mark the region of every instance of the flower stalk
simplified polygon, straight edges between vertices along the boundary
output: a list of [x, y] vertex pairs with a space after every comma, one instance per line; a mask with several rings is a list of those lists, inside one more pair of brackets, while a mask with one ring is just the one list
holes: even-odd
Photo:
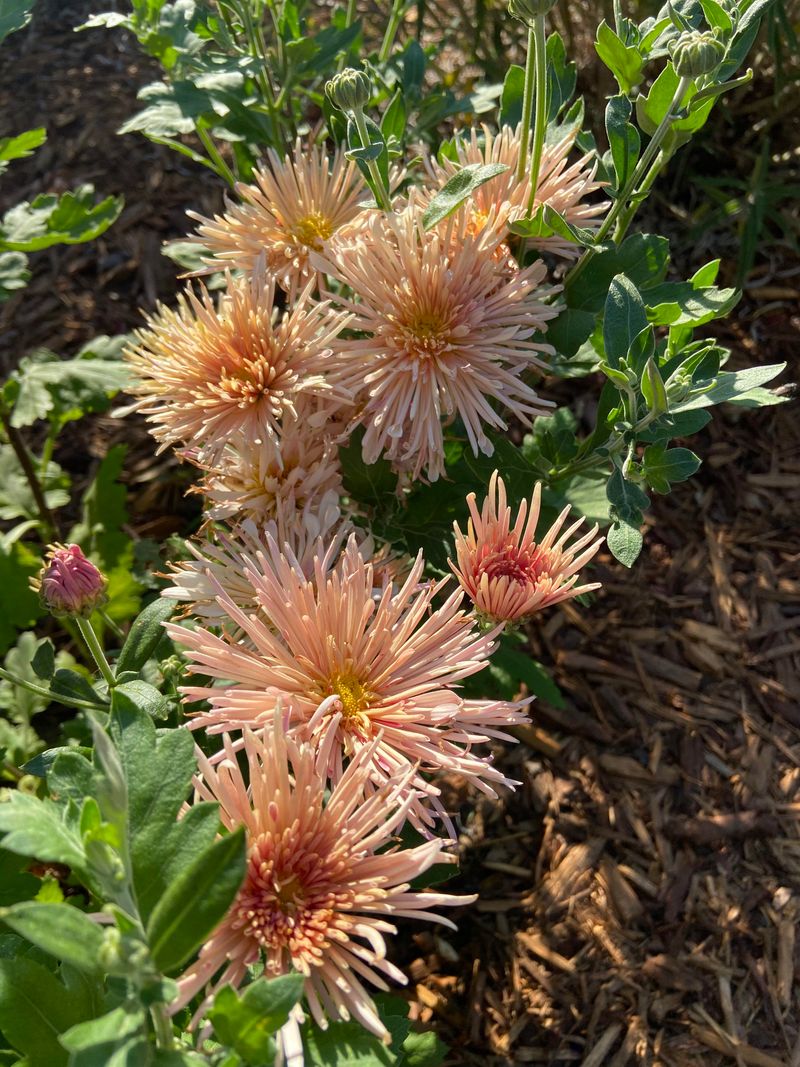
[[534, 210], [547, 123], [547, 80], [545, 14], [538, 14], [535, 19], [532, 32], [534, 43], [535, 71], [535, 109], [533, 133], [533, 141], [530, 166], [530, 192], [527, 213], [530, 217]]
[[90, 621], [77, 615], [75, 620], [82, 636], [88, 647], [103, 677], [111, 690], [117, 685], [114, 673], [108, 661], [95, 631]]

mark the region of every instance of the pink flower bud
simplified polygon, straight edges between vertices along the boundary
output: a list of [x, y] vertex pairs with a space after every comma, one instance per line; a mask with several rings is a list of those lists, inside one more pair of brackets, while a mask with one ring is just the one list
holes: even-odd
[[65, 546], [57, 543], [49, 546], [45, 564], [38, 577], [30, 584], [39, 593], [42, 604], [55, 616], [78, 615], [87, 618], [107, 601], [106, 588], [106, 579], [94, 564], [86, 558], [78, 545], [72, 544]]

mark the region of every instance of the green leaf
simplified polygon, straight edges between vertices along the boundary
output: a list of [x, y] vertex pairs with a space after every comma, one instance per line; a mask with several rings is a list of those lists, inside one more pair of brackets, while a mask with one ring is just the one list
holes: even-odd
[[650, 502], [646, 493], [633, 482], [624, 478], [620, 469], [616, 467], [607, 484], [606, 493], [609, 501], [613, 506], [620, 517], [624, 519], [638, 518], [640, 512], [648, 508]]
[[404, 138], [407, 119], [405, 101], [402, 93], [399, 89], [393, 97], [383, 115], [380, 126], [383, 137], [387, 144], [393, 139], [401, 144]]
[[116, 663], [116, 668], [119, 673], [127, 671], [140, 671], [152, 656], [165, 634], [163, 623], [171, 617], [175, 609], [174, 602], [159, 597], [143, 609], [132, 625]]
[[46, 141], [46, 129], [42, 127], [26, 131], [14, 137], [0, 138], [0, 175], [4, 172], [9, 161], [30, 156], [39, 147]]
[[773, 379], [785, 369], [786, 363], [749, 368], [736, 372], [722, 372], [709, 382], [694, 382], [693, 387], [707, 387], [703, 393], [673, 405], [675, 412], [688, 411], [742, 398], [758, 387], [762, 386]]
[[403, 1058], [401, 1062], [402, 1067], [440, 1067], [448, 1052], [448, 1048], [433, 1031], [419, 1033], [411, 1031], [408, 1035], [402, 1045]]
[[36, 894], [42, 883], [24, 869], [28, 866], [28, 860], [0, 848], [0, 906], [5, 907], [21, 900], [29, 900]]
[[326, 1031], [321, 1030], [314, 1024], [308, 1021], [302, 1028], [303, 1044], [307, 1063], [314, 1064], [314, 1067], [396, 1067], [397, 1055], [378, 1038], [368, 1032], [358, 1022], [332, 1022]]
[[669, 401], [664, 382], [654, 357], [650, 356], [645, 365], [641, 380], [641, 391], [647, 405], [648, 412], [660, 416], [669, 410]]
[[503, 699], [514, 700], [518, 695], [523, 683], [531, 695], [544, 699], [555, 707], [564, 709], [565, 705], [563, 695], [542, 664], [537, 661], [528, 653], [515, 650], [503, 642], [490, 659], [489, 673], [499, 688], [497, 695]]
[[422, 218], [424, 229], [429, 230], [451, 214], [480, 186], [509, 169], [507, 165], [498, 163], [482, 164], [467, 164], [451, 177], [433, 199], [423, 214]]
[[20, 30], [30, 22], [35, 0], [0, 0], [0, 42], [13, 32]]
[[115, 1009], [102, 1016], [71, 1027], [60, 1039], [62, 1045], [70, 1054], [68, 1067], [148, 1067], [150, 1060], [150, 1049], [145, 1036], [145, 1018], [143, 1010], [139, 1006], [127, 1005]]
[[6, 213], [0, 226], [0, 250], [28, 252], [41, 250], [59, 244], [75, 244], [91, 241], [104, 232], [118, 218], [123, 206], [123, 198], [110, 196], [94, 204], [94, 186], [86, 183], [73, 192], [67, 192], [58, 197], [52, 194], [41, 194], [31, 203], [26, 201], [16, 205]]
[[636, 102], [637, 121], [640, 128], [649, 135], [653, 134], [669, 110], [679, 84], [679, 79], [672, 63], [668, 63], [655, 80], [648, 93], [640, 95]]
[[575, 63], [567, 60], [565, 44], [559, 33], [553, 32], [548, 38], [546, 44], [547, 86], [548, 107], [547, 116], [548, 125], [554, 122], [560, 113], [573, 97], [577, 81], [577, 67]]
[[121, 528], [129, 521], [126, 505], [126, 489], [118, 480], [121, 473], [126, 452], [126, 445], [116, 445], [109, 449], [99, 466], [93, 480], [84, 494], [82, 502], [82, 520], [71, 531], [68, 539], [82, 545], [85, 553], [96, 558], [102, 570], [107, 573], [118, 563], [128, 557], [133, 558], [129, 535]]
[[623, 521], [613, 523], [607, 534], [607, 544], [614, 557], [626, 567], [630, 568], [639, 556], [643, 543], [643, 537], [639, 528]]
[[598, 28], [595, 48], [599, 57], [612, 73], [617, 81], [621, 92], [627, 96], [639, 85], [643, 75], [643, 61], [638, 49], [625, 45], [604, 19]]
[[102, 927], [76, 908], [64, 903], [43, 903], [35, 901], [26, 901], [0, 910], [0, 920], [13, 930], [55, 958], [65, 961], [81, 971], [89, 973], [100, 973], [103, 969], [100, 959], [100, 951], [104, 938]]
[[391, 465], [386, 459], [380, 459], [372, 464], [366, 465], [362, 458], [361, 440], [364, 434], [354, 433], [350, 438], [347, 445], [341, 446], [339, 450], [339, 458], [346, 492], [361, 504], [379, 508], [385, 506], [387, 500], [395, 493], [397, 486], [397, 476], [392, 470]]
[[244, 827], [240, 827], [233, 832], [225, 835], [211, 845], [169, 885], [153, 910], [147, 925], [148, 942], [157, 967], [166, 973], [175, 969], [188, 959], [223, 917], [239, 889], [244, 877], [246, 861], [246, 844]]
[[27, 1067], [66, 1067], [67, 1055], [58, 1040], [58, 1036], [72, 1026], [86, 1018], [86, 998], [66, 988], [55, 975], [31, 959], [20, 957], [15, 959], [0, 959], [0, 1029], [10, 1044], [24, 1054]]
[[[0, 519], [13, 519], [18, 518], [39, 519], [38, 508], [34, 496], [19, 460], [10, 445], [0, 445]], [[65, 472], [55, 463], [51, 461], [40, 478], [48, 507], [54, 510], [69, 502], [69, 479]]]
[[685, 481], [699, 469], [701, 460], [687, 448], [676, 448], [668, 449], [663, 445], [653, 444], [645, 449], [642, 462], [643, 473], [649, 485], [659, 494], [669, 494], [671, 483]]
[[101, 412], [107, 409], [110, 401], [130, 380], [130, 369], [118, 356], [128, 338], [98, 337], [92, 344], [85, 346], [72, 360], [62, 360], [54, 353], [43, 348], [23, 358], [11, 379], [17, 383], [17, 393], [11, 420], [12, 425], [18, 428], [30, 425], [38, 419], [48, 418], [60, 425], [89, 413]]
[[213, 95], [188, 81], [176, 81], [169, 84], [162, 82], [153, 83], [139, 90], [138, 98], [148, 104], [145, 108], [129, 119], [119, 128], [118, 133], [140, 132], [151, 138], [171, 138], [179, 134], [193, 133], [202, 118], [215, 116]]
[[616, 179], [616, 191], [622, 190], [633, 172], [639, 157], [640, 147], [640, 138], [638, 130], [629, 122], [633, 106], [625, 96], [619, 95], [609, 99], [605, 114], [605, 123]]
[[41, 570], [41, 558], [32, 552], [31, 548], [18, 540], [8, 548], [0, 544], [0, 588], [3, 592], [3, 609], [0, 613], [0, 655], [16, 640], [18, 630], [28, 629], [45, 613], [37, 595], [30, 589], [29, 580]]
[[649, 321], [654, 324], [676, 326], [690, 324], [698, 326], [727, 315], [740, 299], [741, 293], [733, 288], [700, 287], [692, 281], [664, 283], [647, 291], [646, 295], [647, 313]]
[[524, 91], [525, 72], [523, 67], [513, 64], [509, 66], [504, 81], [501, 100], [500, 125], [514, 128], [520, 123], [522, 116], [522, 107]]
[[217, 995], [209, 1015], [218, 1039], [235, 1050], [249, 1064], [271, 1063], [275, 1055], [275, 1043], [272, 1036], [284, 1025], [292, 1008], [302, 996], [304, 979], [300, 974], [293, 973], [270, 980], [261, 978], [247, 986], [240, 997], [231, 987], [223, 988]]
[[14, 790], [6, 803], [0, 804], [0, 831], [5, 831], [6, 835], [2, 842], [4, 848], [15, 853], [42, 861], [61, 863], [76, 869], [84, 869], [86, 860], [80, 837], [75, 827], [67, 824], [64, 810], [51, 802]]
[[29, 282], [31, 275], [27, 267], [28, 259], [23, 253], [15, 252], [0, 252], [0, 303], [9, 299], [13, 293], [25, 287]]
[[613, 368], [618, 368], [620, 359], [625, 358], [633, 341], [648, 325], [644, 302], [638, 290], [632, 281], [623, 274], [618, 274], [612, 279], [606, 300], [603, 324], [603, 336], [606, 361]]
[[122, 683], [117, 686], [112, 697], [112, 707], [122, 695], [127, 698], [141, 710], [156, 720], [165, 719], [169, 715], [170, 707], [169, 700], [153, 686], [139, 678]]
[[130, 845], [136, 895], [142, 917], [146, 920], [171, 883], [186, 869], [192, 866], [214, 842], [219, 823], [216, 806], [203, 804], [193, 806], [180, 821], [177, 816], [189, 795], [192, 775], [196, 768], [191, 734], [185, 729], [169, 730], [157, 738], [154, 722], [125, 694], [117, 690], [113, 699], [112, 732], [119, 750], [128, 786]]

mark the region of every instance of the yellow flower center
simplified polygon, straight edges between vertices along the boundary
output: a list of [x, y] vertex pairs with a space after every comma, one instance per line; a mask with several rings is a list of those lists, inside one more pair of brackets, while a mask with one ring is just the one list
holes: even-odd
[[331, 681], [332, 688], [341, 701], [343, 718], [347, 724], [356, 724], [361, 719], [369, 704], [370, 695], [358, 679], [351, 673], [335, 674]]
[[450, 321], [437, 310], [415, 309], [402, 324], [407, 350], [414, 353], [418, 358], [425, 358], [437, 354], [448, 344], [450, 331]]
[[317, 251], [321, 250], [323, 242], [329, 239], [334, 231], [334, 227], [329, 219], [318, 212], [313, 212], [298, 220], [293, 227], [292, 233], [298, 242]]

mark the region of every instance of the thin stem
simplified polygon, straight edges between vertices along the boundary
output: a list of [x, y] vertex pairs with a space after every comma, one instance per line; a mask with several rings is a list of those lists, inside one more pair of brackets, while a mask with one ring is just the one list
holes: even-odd
[[44, 479], [47, 473], [47, 469], [52, 459], [56, 439], [58, 431], [54, 424], [50, 423], [46, 440], [43, 449], [39, 465], [40, 473], [40, 477]]
[[[367, 165], [375, 187], [374, 192], [379, 206], [386, 211], [391, 211], [391, 201], [376, 160], [368, 160]], [[362, 109], [357, 109], [352, 112], [363, 148], [371, 144]]]
[[405, 0], [393, 0], [390, 17], [380, 49], [378, 58], [380, 62], [386, 62], [390, 56], [396, 34], [400, 25], [405, 5]]
[[[357, 0], [348, 0], [345, 16], [345, 29], [349, 29], [356, 19], [357, 11]], [[347, 52], [343, 51], [339, 58], [337, 65], [337, 72], [341, 72], [344, 68], [347, 61]]]
[[533, 213], [539, 178], [547, 121], [547, 82], [545, 17], [543, 13], [535, 18], [533, 30], [535, 45], [535, 108], [533, 142], [530, 170], [530, 191], [527, 211], [528, 217]]
[[76, 623], [99, 669], [110, 689], [116, 687], [116, 679], [95, 632], [89, 620], [76, 615]]
[[208, 131], [198, 125], [196, 129], [197, 134], [214, 165], [216, 172], [233, 187], [236, 183], [236, 179], [233, 173], [221, 155]]
[[59, 693], [55, 693], [48, 689], [22, 678], [0, 667], [0, 677], [20, 687], [45, 699], [50, 703], [55, 702], [83, 710], [107, 712], [107, 708], [101, 704], [96, 704]]
[[156, 1044], [159, 1049], [170, 1050], [174, 1049], [173, 1031], [171, 1022], [167, 1014], [165, 1005], [161, 1004], [155, 1004], [150, 1006], [150, 1013], [155, 1032], [156, 1040]]
[[[615, 243], [620, 243], [624, 237], [630, 224], [638, 209], [639, 203], [638, 199], [633, 201], [619, 217], [613, 236]], [[663, 151], [659, 152], [637, 190], [639, 194], [648, 192], [667, 160], [667, 155]]]
[[[613, 206], [597, 233], [595, 241], [599, 244], [607, 236], [624, 210], [630, 206], [633, 210], [628, 213], [626, 228], [638, 208], [638, 199], [629, 205], [630, 201], [641, 191], [639, 184], [648, 172], [651, 164], [661, 149], [662, 143], [674, 120], [676, 111], [679, 107], [691, 82], [689, 77], [684, 76], [680, 80], [670, 105], [642, 155], [630, 178], [617, 197]], [[596, 253], [594, 249], [589, 247], [565, 280], [565, 284], [573, 283], [583, 272]]]
[[528, 147], [533, 106], [533, 95], [535, 79], [536, 47], [534, 28], [530, 27], [528, 31], [526, 63], [523, 96], [521, 122], [521, 134], [519, 156], [516, 177], [520, 184], [524, 179], [528, 163]]
[[34, 498], [40, 522], [44, 534], [43, 541], [50, 541], [59, 533], [54, 516], [47, 503], [42, 485], [37, 474], [22, 436], [17, 429], [12, 426], [6, 410], [0, 406], [0, 421], [10, 444], [19, 462]]
[[116, 637], [121, 640], [125, 639], [125, 634], [121, 627], [112, 619], [104, 609], [99, 609], [99, 614], [105, 623]]

